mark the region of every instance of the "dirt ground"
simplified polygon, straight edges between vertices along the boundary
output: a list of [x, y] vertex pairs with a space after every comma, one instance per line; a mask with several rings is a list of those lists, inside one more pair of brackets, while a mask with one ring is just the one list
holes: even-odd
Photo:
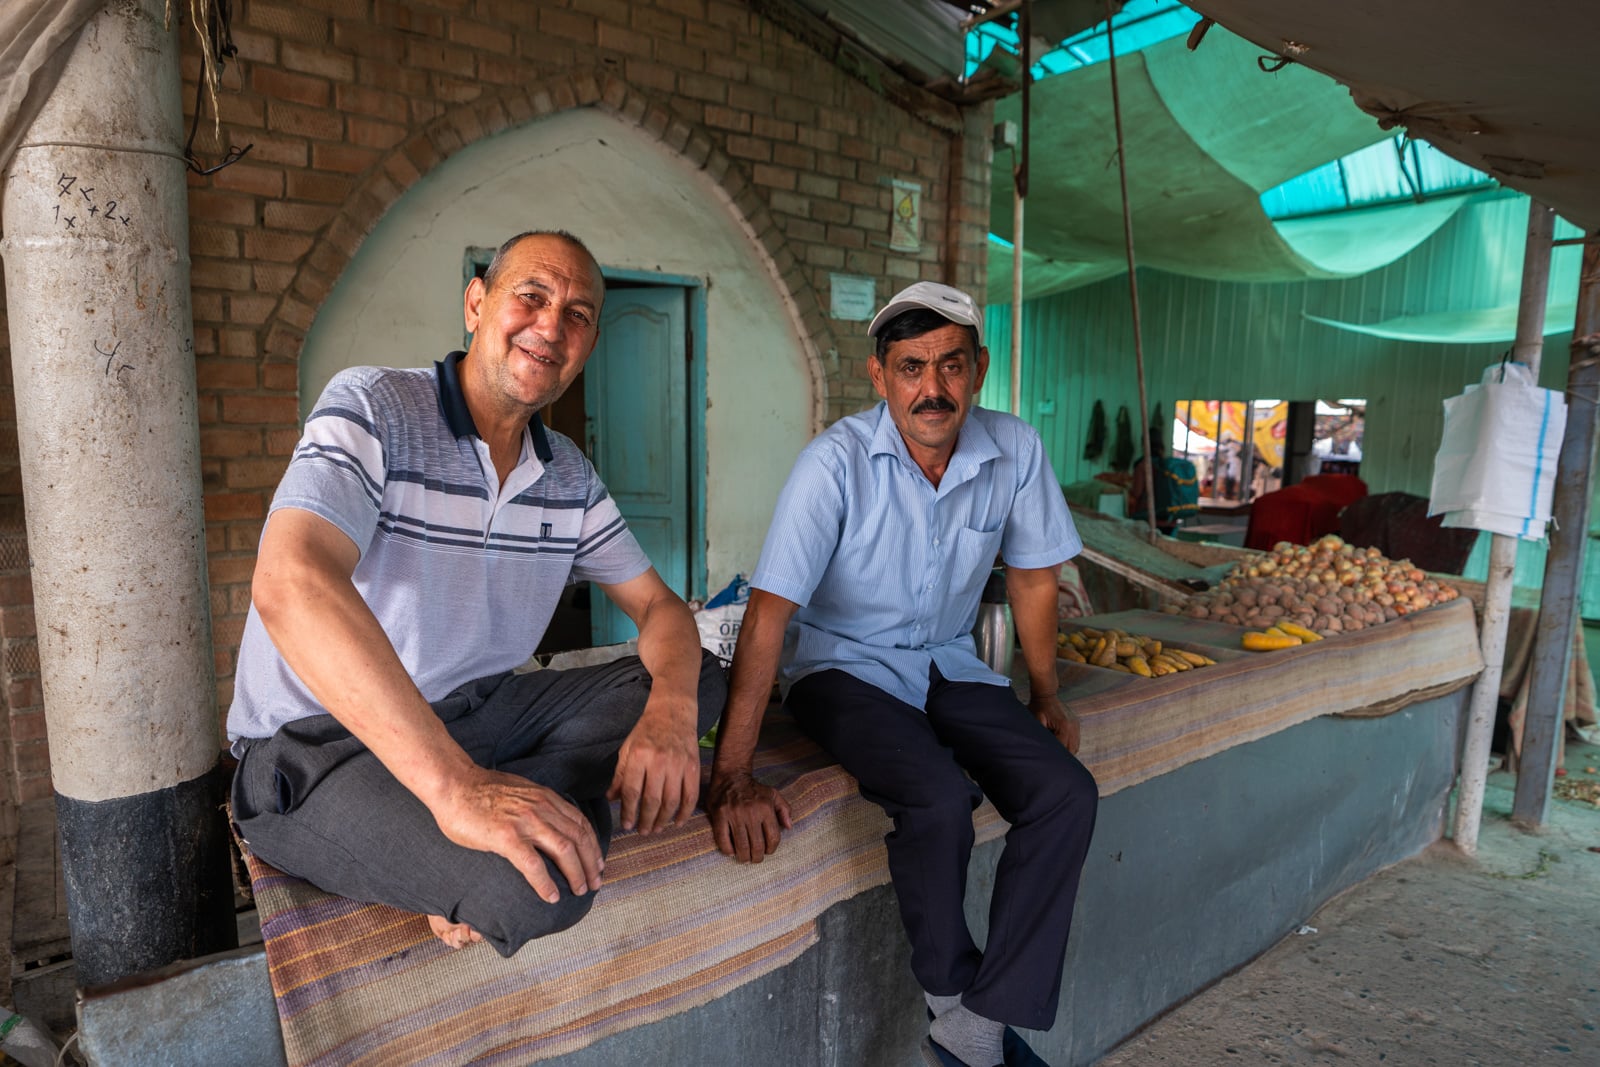
[[[1150, 1025], [1099, 1062], [1102, 1067], [1312, 1064], [1467, 1067], [1514, 1067], [1550, 1063], [1600, 1067], [1600, 800], [1553, 799], [1550, 819], [1538, 835], [1515, 830], [1509, 819], [1515, 780], [1502, 771], [1490, 776], [1477, 860], [1468, 859], [1446, 840], [1360, 884], [1326, 905], [1299, 930], [1251, 963]], [[1564, 792], [1600, 796], [1600, 747], [1568, 741]]]

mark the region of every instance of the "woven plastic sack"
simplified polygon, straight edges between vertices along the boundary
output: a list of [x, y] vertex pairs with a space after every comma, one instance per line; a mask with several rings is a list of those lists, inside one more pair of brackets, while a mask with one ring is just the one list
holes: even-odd
[[1463, 394], [1444, 401], [1444, 432], [1435, 460], [1428, 515], [1442, 515], [1444, 527], [1471, 528], [1532, 540], [1543, 540], [1550, 517], [1558, 458], [1566, 420], [1566, 404], [1563, 394], [1535, 386], [1528, 368], [1520, 363], [1503, 363], [1487, 370], [1482, 384], [1469, 386]]
[[741, 575], [736, 575], [728, 585], [708, 600], [703, 608], [694, 614], [702, 647], [716, 655], [726, 668], [731, 662], [749, 596], [749, 585]]

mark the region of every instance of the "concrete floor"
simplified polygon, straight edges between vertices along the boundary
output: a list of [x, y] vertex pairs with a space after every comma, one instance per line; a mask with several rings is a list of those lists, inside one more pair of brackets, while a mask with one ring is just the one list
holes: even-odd
[[[1478, 859], [1467, 859], [1448, 840], [1369, 879], [1324, 906], [1303, 928], [1251, 963], [1164, 1016], [1099, 1061], [1102, 1067], [1193, 1067], [1277, 1065], [1508, 1067], [1549, 1063], [1600, 1065], [1600, 802], [1554, 799], [1548, 825], [1537, 835], [1515, 830], [1509, 820], [1514, 779], [1504, 772], [1490, 775]], [[1600, 750], [1596, 745], [1568, 742], [1565, 763], [1570, 781], [1599, 788]]]

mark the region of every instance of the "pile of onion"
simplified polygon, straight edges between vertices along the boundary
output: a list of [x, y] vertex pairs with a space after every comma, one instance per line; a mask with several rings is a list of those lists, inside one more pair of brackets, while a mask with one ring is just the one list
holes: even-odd
[[1457, 589], [1424, 573], [1408, 560], [1390, 561], [1376, 549], [1351, 546], [1335, 535], [1327, 535], [1307, 547], [1281, 542], [1260, 559], [1238, 564], [1214, 590], [1162, 608], [1167, 613], [1251, 627], [1266, 627], [1283, 618], [1326, 636], [1370, 627], [1459, 597]]

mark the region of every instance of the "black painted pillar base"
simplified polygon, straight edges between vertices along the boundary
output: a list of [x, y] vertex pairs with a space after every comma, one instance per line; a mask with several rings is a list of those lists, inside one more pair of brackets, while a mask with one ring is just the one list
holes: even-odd
[[57, 818], [74, 961], [80, 988], [102, 985], [151, 968], [237, 946], [225, 804], [230, 774], [219, 765], [199, 778], [159, 791], [104, 801], [81, 801], [57, 794]]

